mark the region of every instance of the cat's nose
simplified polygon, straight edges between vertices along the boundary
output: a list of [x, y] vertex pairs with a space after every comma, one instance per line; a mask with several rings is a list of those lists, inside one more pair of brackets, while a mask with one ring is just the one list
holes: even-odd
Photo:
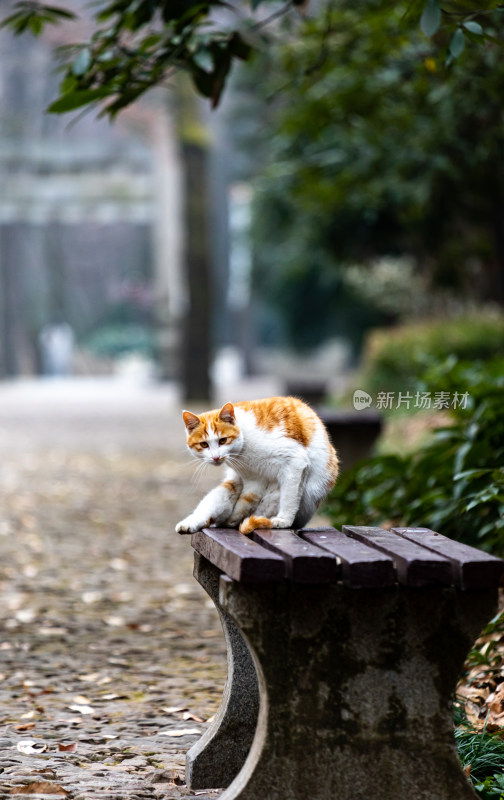
[[213, 455], [213, 461], [217, 463], [221, 461], [220, 456], [216, 455]]

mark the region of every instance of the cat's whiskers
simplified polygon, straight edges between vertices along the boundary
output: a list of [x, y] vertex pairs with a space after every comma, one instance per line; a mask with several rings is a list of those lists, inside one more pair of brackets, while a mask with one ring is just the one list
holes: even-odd
[[225, 463], [233, 469], [242, 477], [244, 477], [244, 473], [242, 468], [243, 466], [238, 456], [226, 455]]
[[188, 473], [193, 471], [194, 467], [194, 458], [192, 458], [192, 459], [179, 462], [177, 462], [177, 466], [185, 473], [187, 472]]
[[210, 466], [210, 463], [206, 461], [201, 461], [196, 464], [194, 472], [192, 476], [191, 481], [196, 489], [200, 484], [207, 467]]
[[[247, 472], [242, 458], [241, 460], [239, 456], [229, 456], [229, 454], [226, 458], [226, 463], [230, 466], [243, 477], [245, 477]], [[272, 463], [270, 457], [263, 457], [257, 458], [256, 456], [254, 463], [256, 469], [259, 465], [259, 469], [263, 465]]]

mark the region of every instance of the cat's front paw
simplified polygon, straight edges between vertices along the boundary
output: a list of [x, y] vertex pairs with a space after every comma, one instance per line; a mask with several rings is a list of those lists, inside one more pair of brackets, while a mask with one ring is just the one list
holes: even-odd
[[180, 534], [189, 534], [194, 533], [208, 526], [209, 523], [207, 521], [201, 522], [201, 520], [191, 515], [186, 518], [178, 523], [175, 528], [175, 531]]
[[271, 523], [271, 527], [275, 529], [288, 529], [292, 527], [293, 520], [290, 518], [279, 516], [275, 516], [270, 519]]

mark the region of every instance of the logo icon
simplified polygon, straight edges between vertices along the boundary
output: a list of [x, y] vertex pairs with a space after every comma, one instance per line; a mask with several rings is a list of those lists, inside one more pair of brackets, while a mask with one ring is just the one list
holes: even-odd
[[361, 410], [367, 408], [371, 405], [372, 401], [372, 397], [366, 392], [362, 390], [356, 390], [353, 395], [353, 405], [356, 410]]

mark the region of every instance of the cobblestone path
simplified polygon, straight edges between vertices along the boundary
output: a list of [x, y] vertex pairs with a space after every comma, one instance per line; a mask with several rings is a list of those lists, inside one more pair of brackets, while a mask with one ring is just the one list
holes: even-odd
[[[174, 525], [218, 477], [216, 470], [204, 475], [198, 487], [190, 481], [193, 469], [185, 452], [179, 406], [173, 388], [142, 390], [119, 384], [77, 382], [0, 386], [0, 797], [66, 797], [72, 800], [124, 800], [146, 798], [169, 799], [195, 795], [184, 784], [184, 753], [203, 731], [218, 707], [226, 673], [224, 643], [216, 612], [192, 576], [192, 553], [188, 539], [174, 534]], [[218, 792], [196, 793], [204, 799], [217, 797]]]

